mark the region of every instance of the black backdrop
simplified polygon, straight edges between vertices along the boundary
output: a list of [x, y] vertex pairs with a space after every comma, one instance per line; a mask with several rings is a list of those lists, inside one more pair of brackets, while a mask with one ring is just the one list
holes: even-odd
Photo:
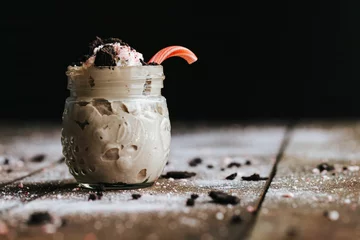
[[162, 94], [167, 98], [171, 120], [199, 120], [204, 121], [231, 120], [235, 121], [298, 118], [320, 118], [359, 117], [360, 46], [360, 4], [355, 1], [314, 1], [306, 5], [298, 1], [258, 1], [240, 2], [188, 3], [184, 1], [168, 1], [160, 4], [156, 1], [136, 2], [113, 1], [109, 3], [99, 2], [54, 1], [50, 3], [14, 2], [1, 7], [1, 64], [2, 68], [1, 83], [1, 119], [6, 121], [19, 120], [42, 120], [61, 121], [64, 101], [68, 95], [65, 72], [67, 65], [87, 51], [88, 43], [96, 37], [119, 37], [142, 53], [147, 61], [157, 50], [170, 45], [183, 45], [194, 51], [200, 60], [190, 66], [181, 58], [170, 58], [163, 63], [166, 77]]

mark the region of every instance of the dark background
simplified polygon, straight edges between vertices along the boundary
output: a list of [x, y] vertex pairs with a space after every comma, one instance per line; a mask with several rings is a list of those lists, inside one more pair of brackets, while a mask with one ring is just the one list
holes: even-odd
[[50, 121], [60, 122], [65, 99], [69, 94], [66, 88], [66, 66], [88, 51], [88, 43], [96, 37], [119, 37], [142, 53], [146, 61], [161, 48], [171, 45], [180, 45], [190, 48], [198, 57], [198, 61], [189, 66], [182, 58], [170, 58], [163, 63], [166, 78], [164, 84], [163, 95], [167, 98], [171, 120], [195, 120], [206, 121], [231, 120], [235, 121], [304, 118], [356, 118], [360, 116], [359, 100], [360, 60], [360, 4], [355, 1], [313, 1], [307, 4], [296, 1], [266, 1], [201, 3], [181, 1], [167, 1], [163, 3], [155, 1], [137, 2], [96, 2], [55, 1], [51, 3], [13, 2], [1, 7], [1, 64], [2, 68], [1, 83], [1, 119], [7, 121], [19, 120]]

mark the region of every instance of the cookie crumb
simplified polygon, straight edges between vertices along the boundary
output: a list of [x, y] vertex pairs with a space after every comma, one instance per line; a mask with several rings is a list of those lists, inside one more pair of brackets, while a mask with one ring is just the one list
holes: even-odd
[[196, 175], [197, 174], [193, 172], [181, 171], [170, 171], [168, 172], [164, 175], [161, 176], [164, 178], [168, 178], [179, 179], [190, 178]]
[[49, 223], [53, 222], [52, 221], [52, 216], [47, 212], [35, 212], [33, 213], [32, 213], [27, 221], [27, 224], [30, 225], [41, 225]]
[[242, 180], [249, 181], [257, 181], [266, 180], [269, 178], [267, 177], [260, 177], [260, 175], [255, 173], [250, 176], [244, 176], [243, 175]]
[[186, 206], [194, 206], [195, 202], [195, 199], [191, 198], [188, 198], [186, 202]]
[[195, 158], [189, 161], [189, 166], [195, 167], [196, 166], [202, 163], [202, 159], [198, 157]]
[[236, 178], [237, 174], [238, 173], [235, 173], [231, 174], [224, 179], [228, 180], [234, 180]]
[[239, 203], [240, 201], [241, 200], [237, 197], [226, 193], [222, 191], [211, 191], [210, 190], [209, 195], [212, 199], [214, 203], [225, 204], [230, 204], [234, 205]]
[[191, 199], [195, 199], [194, 200], [198, 198], [200, 196], [197, 194], [191, 194]]
[[236, 162], [232, 162], [227, 165], [228, 168], [237, 167], [241, 167], [241, 164]]
[[46, 157], [45, 154], [38, 154], [34, 156], [29, 160], [32, 162], [38, 162], [36, 163], [42, 162], [45, 158]]
[[134, 193], [133, 195], [132, 193], [132, 199], [134, 199], [135, 200], [140, 198], [141, 196], [141, 194]]

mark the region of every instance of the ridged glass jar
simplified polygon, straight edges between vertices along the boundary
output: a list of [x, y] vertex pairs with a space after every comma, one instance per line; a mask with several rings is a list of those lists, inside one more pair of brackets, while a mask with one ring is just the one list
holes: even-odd
[[83, 187], [95, 189], [127, 189], [151, 186], [161, 174], [168, 160], [170, 150], [171, 134], [171, 128], [166, 100], [161, 94], [164, 78], [162, 65], [148, 66], [116, 67], [91, 67], [87, 69], [75, 68], [67, 72], [70, 95], [66, 100], [63, 115], [61, 141], [65, 158], [70, 172]]

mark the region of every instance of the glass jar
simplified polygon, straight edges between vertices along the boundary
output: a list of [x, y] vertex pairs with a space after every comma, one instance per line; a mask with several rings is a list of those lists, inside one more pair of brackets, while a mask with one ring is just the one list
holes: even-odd
[[65, 160], [70, 172], [82, 187], [94, 189], [126, 189], [146, 187], [151, 186], [161, 174], [168, 160], [170, 150], [171, 134], [171, 129], [166, 100], [161, 94], [164, 78], [162, 65], [150, 65], [148, 66], [114, 67], [91, 67], [87, 69], [78, 66], [67, 72], [70, 95], [66, 100], [63, 115], [61, 139]]

